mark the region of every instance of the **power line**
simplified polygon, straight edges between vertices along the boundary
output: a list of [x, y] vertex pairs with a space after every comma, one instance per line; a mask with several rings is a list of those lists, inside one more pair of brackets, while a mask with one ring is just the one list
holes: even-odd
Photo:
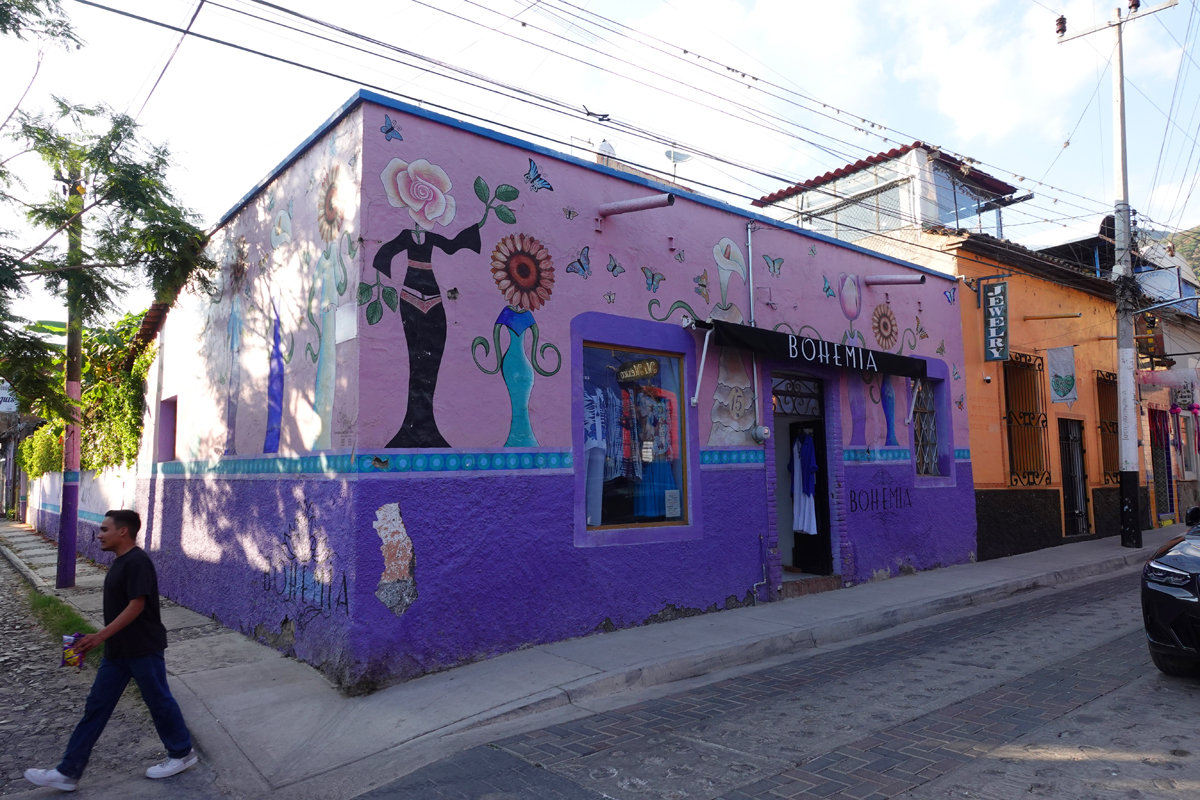
[[195, 21], [204, 5], [205, 0], [199, 0], [195, 10], [190, 19], [184, 32], [180, 37], [157, 78], [151, 88], [138, 112], [134, 118], [137, 119], [144, 110], [154, 93], [166, 72]]
[[[196, 32], [184, 30], [172, 25], [88, 0], [76, 0], [84, 4], [122, 16], [181, 33], [250, 54], [255, 55], [329, 77], [357, 84], [370, 89], [397, 96], [414, 103], [427, 106], [500, 127], [570, 148], [570, 143], [516, 126], [500, 123], [442, 105], [390, 91], [384, 87], [228, 41]], [[842, 224], [846, 229], [870, 235], [908, 247], [944, 255], [945, 250], [889, 236], [876, 230]], [[1062, 276], [1061, 284], [1071, 287], [1070, 279], [1091, 278], [1093, 268], [1087, 265], [1077, 264], [1081, 272], [1072, 267], [1054, 267]], [[696, 185], [742, 199], [753, 201], [757, 198], [717, 186], [695, 181], [690, 181]], [[631, 165], [666, 178], [666, 171], [657, 168], [626, 161]], [[992, 268], [993, 263], [955, 254], [959, 260], [981, 264]], [[516, 97], [523, 102], [530, 102], [526, 98]], [[1046, 261], [1048, 265], [1054, 266], [1054, 261]], [[836, 198], [832, 192], [822, 192]]]

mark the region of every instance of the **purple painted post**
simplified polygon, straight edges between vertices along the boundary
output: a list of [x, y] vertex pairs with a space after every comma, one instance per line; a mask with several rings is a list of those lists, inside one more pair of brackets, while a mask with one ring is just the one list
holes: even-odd
[[[78, 423], [68, 423], [64, 436], [64, 452], [63, 479], [60, 512], [56, 580], [56, 588], [72, 588], [75, 584], [80, 472], [81, 431]], [[66, 383], [67, 397], [78, 405], [81, 397], [81, 381], [68, 379]]]

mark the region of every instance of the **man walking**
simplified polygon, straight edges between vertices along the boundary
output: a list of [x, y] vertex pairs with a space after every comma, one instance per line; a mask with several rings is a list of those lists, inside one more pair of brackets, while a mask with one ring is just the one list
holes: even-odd
[[142, 523], [138, 514], [130, 510], [109, 510], [99, 529], [100, 549], [116, 554], [106, 576], [103, 589], [104, 628], [79, 640], [77, 650], [84, 653], [103, 643], [105, 650], [81, 719], [72, 735], [61, 763], [54, 769], [28, 769], [24, 774], [25, 779], [39, 786], [74, 792], [97, 742], [131, 677], [137, 683], [169, 758], [145, 771], [148, 778], [166, 778], [183, 771], [197, 763], [189, 732], [167, 682], [164, 653], [167, 644], [166, 631], [160, 618], [156, 571], [150, 558], [135, 542]]

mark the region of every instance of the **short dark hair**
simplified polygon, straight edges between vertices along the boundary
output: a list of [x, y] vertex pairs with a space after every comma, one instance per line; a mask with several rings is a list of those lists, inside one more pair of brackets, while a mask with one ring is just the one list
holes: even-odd
[[124, 528], [128, 530], [132, 539], [136, 540], [141, 527], [140, 515], [135, 511], [126, 509], [108, 510], [105, 516], [113, 520], [117, 527]]

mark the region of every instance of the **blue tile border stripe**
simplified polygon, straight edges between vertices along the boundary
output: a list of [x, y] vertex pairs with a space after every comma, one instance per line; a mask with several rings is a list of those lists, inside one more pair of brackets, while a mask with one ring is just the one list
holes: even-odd
[[386, 454], [357, 456], [354, 472], [363, 473], [477, 472], [482, 471], [509, 470], [529, 471], [569, 469], [573, 466], [573, 453], [565, 452], [458, 453]]
[[745, 465], [754, 466], [763, 465], [765, 461], [765, 450], [759, 446], [755, 448], [701, 449], [700, 466], [741, 466]]
[[843, 450], [843, 461], [850, 463], [891, 462], [898, 462], [911, 461], [912, 457], [910, 449], [902, 448], [868, 449], [848, 448]]
[[333, 475], [349, 475], [447, 473], [510, 471], [538, 472], [543, 471], [560, 472], [574, 468], [574, 459], [571, 451], [512, 451], [480, 452], [445, 450], [414, 451], [280, 457], [271, 456], [225, 459], [214, 461], [180, 461], [152, 464], [151, 474], [167, 476], [191, 476], [206, 475], [253, 476], [316, 474]]
[[[77, 518], [97, 524], [104, 522], [105, 514], [81, 510], [77, 512]], [[42, 503], [38, 505], [38, 510], [57, 514], [61, 514], [61, 506], [56, 504], [46, 503]]]
[[955, 460], [967, 460], [969, 461], [971, 457], [969, 449], [955, 449], [954, 454]]

